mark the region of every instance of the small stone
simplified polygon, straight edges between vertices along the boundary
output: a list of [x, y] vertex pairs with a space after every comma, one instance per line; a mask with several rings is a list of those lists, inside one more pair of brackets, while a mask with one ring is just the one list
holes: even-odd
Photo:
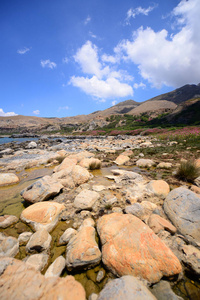
[[122, 154], [118, 156], [114, 162], [115, 163], [118, 165], [123, 165], [129, 161], [131, 159], [127, 156]]
[[12, 185], [15, 184], [19, 182], [19, 180], [18, 176], [13, 173], [0, 173], [0, 186]]
[[59, 241], [58, 245], [66, 245], [73, 236], [77, 234], [77, 231], [76, 230], [72, 228], [69, 228], [65, 230], [65, 231], [60, 238]]
[[19, 243], [17, 239], [11, 236], [5, 236], [4, 234], [0, 233], [0, 257], [4, 256], [11, 257], [15, 257], [19, 251]]
[[2, 215], [4, 216], [0, 216], [0, 228], [6, 228], [18, 222], [18, 218], [16, 216], [12, 215]]
[[19, 244], [20, 245], [26, 245], [30, 238], [33, 234], [34, 233], [28, 232], [24, 232], [20, 234], [18, 238]]
[[99, 270], [99, 272], [97, 274], [96, 281], [99, 282], [100, 282], [104, 279], [105, 275], [105, 270]]
[[156, 214], [152, 214], [149, 218], [148, 220], [148, 224], [149, 226], [156, 234], [160, 231], [164, 229], [168, 231], [173, 234], [176, 233], [177, 230], [176, 229], [169, 221]]
[[65, 267], [65, 258], [62, 256], [58, 256], [60, 257], [57, 257], [55, 261], [49, 266], [45, 274], [45, 278], [54, 277], [59, 277], [64, 269]]
[[145, 168], [154, 166], [155, 164], [155, 162], [153, 160], [149, 159], [140, 159], [136, 161], [136, 165], [139, 167]]
[[37, 148], [37, 143], [33, 141], [31, 141], [27, 146], [28, 149], [32, 149]]
[[170, 191], [170, 187], [169, 187], [168, 183], [163, 180], [153, 180], [149, 182], [146, 187], [147, 191], [153, 192], [154, 194], [166, 197]]
[[77, 195], [74, 201], [74, 205], [77, 209], [81, 210], [85, 209], [84, 210], [92, 209], [92, 208], [96, 202], [100, 197], [100, 196], [97, 192], [88, 190], [83, 190]]
[[151, 290], [152, 294], [157, 298], [155, 299], [170, 300], [183, 300], [183, 298], [176, 295], [172, 290], [169, 282], [162, 280], [159, 283], [155, 284]]
[[49, 250], [52, 238], [50, 234], [44, 229], [40, 229], [40, 230], [35, 232], [31, 237], [29, 241], [26, 246], [26, 252], [31, 253], [40, 252]]

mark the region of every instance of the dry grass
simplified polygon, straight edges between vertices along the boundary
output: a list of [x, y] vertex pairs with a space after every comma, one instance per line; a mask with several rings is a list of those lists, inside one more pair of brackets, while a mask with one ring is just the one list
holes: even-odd
[[185, 161], [181, 163], [177, 172], [176, 177], [179, 179], [184, 181], [193, 183], [196, 178], [200, 176], [200, 168], [196, 166], [195, 161], [193, 160], [188, 160], [190, 161]]

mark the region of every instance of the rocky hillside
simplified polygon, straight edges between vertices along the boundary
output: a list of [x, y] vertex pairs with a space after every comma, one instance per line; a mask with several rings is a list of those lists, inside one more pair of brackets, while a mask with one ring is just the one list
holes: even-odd
[[[199, 109], [197, 100], [200, 96], [200, 84], [196, 85], [186, 85], [171, 92], [155, 97], [143, 102], [137, 102], [133, 100], [127, 100], [119, 103], [103, 111], [97, 111], [87, 115], [78, 115], [73, 117], [57, 118], [45, 118], [24, 116], [20, 115], [11, 117], [0, 117], [0, 134], [21, 133], [32, 132], [30, 133], [47, 132], [55, 132], [62, 131], [66, 133], [70, 133], [73, 131], [83, 131], [92, 130], [108, 126], [112, 122], [111, 116], [121, 116], [128, 115], [135, 116], [146, 115], [150, 118], [153, 119], [163, 114], [167, 113], [169, 115], [165, 122], [176, 123], [183, 123], [190, 124], [190, 121]], [[116, 126], [121, 126], [120, 119], [119, 122]], [[198, 116], [194, 117], [198, 119]]]

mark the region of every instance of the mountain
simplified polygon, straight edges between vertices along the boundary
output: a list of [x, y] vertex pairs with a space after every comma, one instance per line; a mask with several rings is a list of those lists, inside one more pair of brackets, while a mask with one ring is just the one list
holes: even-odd
[[102, 111], [97, 111], [87, 115], [78, 115], [73, 117], [55, 118], [47, 118], [23, 116], [19, 115], [10, 117], [0, 117], [0, 134], [21, 133], [31, 132], [32, 133], [39, 133], [64, 131], [65, 133], [69, 133], [75, 130], [82, 131], [93, 130], [97, 128], [103, 128], [111, 123], [115, 126], [121, 126], [120, 120], [113, 122], [113, 118], [110, 116], [120, 116], [129, 115], [135, 116], [146, 115], [152, 119], [155, 119], [156, 124], [156, 117], [167, 113], [168, 115], [164, 117], [163, 122], [174, 124], [192, 124], [199, 121], [200, 117], [200, 84], [196, 85], [192, 84], [188, 84], [171, 92], [163, 94], [145, 101], [143, 102], [137, 102], [133, 100], [127, 100], [119, 103], [109, 108]]

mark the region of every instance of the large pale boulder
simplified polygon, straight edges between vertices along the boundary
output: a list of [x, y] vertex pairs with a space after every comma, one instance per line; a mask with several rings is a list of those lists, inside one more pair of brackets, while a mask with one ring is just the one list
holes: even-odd
[[130, 214], [124, 215], [118, 213], [114, 213], [109, 215], [105, 215], [98, 220], [97, 227], [98, 233], [99, 233], [102, 245], [102, 259], [104, 264], [117, 276], [130, 275], [145, 279], [152, 283], [158, 282], [163, 276], [171, 276], [180, 273], [182, 269], [179, 261], [169, 248], [155, 235], [153, 231], [138, 218]]
[[0, 228], [6, 228], [18, 222], [18, 218], [16, 216], [12, 215], [2, 215], [4, 216], [0, 216]]
[[200, 197], [195, 193], [191, 191], [184, 187], [180, 187], [171, 191], [166, 198], [164, 204], [164, 208], [165, 212], [174, 225], [180, 233], [184, 235], [188, 240], [197, 245], [200, 246], [200, 212], [199, 214], [200, 208]]
[[12, 185], [18, 183], [19, 181], [19, 177], [13, 173], [0, 173], [0, 186]]
[[73, 158], [70, 158], [66, 157], [62, 162], [62, 163], [54, 168], [54, 172], [58, 172], [62, 170], [64, 170], [77, 164], [77, 159]]
[[84, 168], [78, 165], [75, 165], [73, 168], [72, 173], [71, 173], [73, 181], [74, 181], [75, 186], [78, 186], [86, 182], [90, 179], [90, 173]]
[[170, 191], [170, 188], [167, 182], [163, 180], [153, 180], [149, 182], [146, 187], [146, 190], [153, 193], [157, 195], [166, 197]]
[[44, 177], [40, 179], [31, 185], [29, 186], [21, 192], [21, 196], [27, 201], [33, 203], [40, 202], [48, 199], [56, 195], [60, 192], [63, 187], [63, 185], [59, 182], [54, 180], [52, 177], [48, 176], [44, 176]]
[[146, 167], [151, 167], [155, 165], [155, 162], [153, 160], [149, 159], [140, 159], [136, 161], [136, 165], [139, 167], [141, 167], [146, 168], [144, 167], [148, 168]]
[[35, 253], [49, 250], [52, 238], [51, 236], [46, 229], [41, 229], [37, 231], [30, 237], [30, 238], [26, 246], [26, 252], [31, 253]]
[[36, 203], [23, 210], [20, 217], [22, 221], [26, 223], [32, 227], [32, 229], [36, 231], [43, 228], [47, 230], [49, 232], [53, 230], [57, 224], [61, 211], [65, 209], [64, 205], [56, 202], [43, 202], [39, 203]]
[[120, 154], [116, 159], [114, 162], [118, 165], [123, 165], [131, 159], [126, 155]]
[[127, 275], [120, 278], [116, 279], [115, 279], [107, 283], [106, 285], [100, 293], [97, 299], [98, 300], [123, 300], [121, 299], [130, 300], [156, 300], [156, 299], [144, 284], [135, 277], [133, 276]]
[[0, 294], [2, 300], [12, 299], [19, 300], [53, 300], [57, 299], [68, 300], [86, 300], [85, 291], [81, 284], [76, 281], [73, 276], [68, 276], [64, 278], [46, 278], [33, 268], [29, 266], [25, 263], [21, 261], [14, 259], [8, 258], [0, 259]]
[[90, 219], [86, 219], [83, 223], [82, 225], [75, 236], [71, 238], [67, 246], [66, 255], [66, 265], [68, 269], [81, 268], [79, 267], [85, 268], [90, 267], [97, 264], [101, 261], [101, 253], [96, 242], [95, 237], [95, 229], [93, 226], [93, 220], [90, 221]]
[[0, 257], [15, 257], [19, 251], [19, 243], [17, 239], [11, 236], [6, 236], [2, 233], [0, 233]]
[[91, 210], [93, 206], [94, 206], [96, 202], [100, 197], [100, 196], [97, 192], [89, 190], [84, 189], [77, 195], [74, 201], [74, 205], [77, 209], [82, 210]]

